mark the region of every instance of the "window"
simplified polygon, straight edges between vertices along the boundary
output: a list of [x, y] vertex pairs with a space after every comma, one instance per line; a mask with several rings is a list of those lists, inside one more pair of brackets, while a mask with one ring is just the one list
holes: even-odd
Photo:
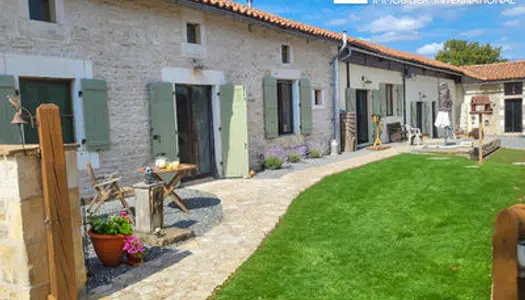
[[277, 81], [277, 93], [278, 115], [278, 120], [279, 134], [288, 134], [293, 133], [293, 108], [292, 85], [292, 81]]
[[393, 116], [393, 85], [391, 84], [387, 84], [386, 87], [386, 98], [385, 96], [386, 102], [386, 115], [389, 116]]
[[196, 44], [201, 44], [200, 28], [200, 24], [194, 23], [187, 23], [186, 27], [187, 33], [187, 43]]
[[284, 64], [290, 64], [291, 62], [291, 53], [290, 46], [286, 45], [282, 45], [281, 48], [281, 62]]
[[54, 22], [54, 14], [52, 13], [54, 6], [53, 0], [28, 0], [29, 12], [30, 19], [39, 21], [48, 22]]
[[521, 95], [523, 92], [523, 82], [514, 82], [510, 83], [505, 83], [504, 87], [504, 91], [505, 95]]
[[314, 98], [313, 96], [314, 102], [314, 106], [322, 106], [323, 104], [322, 94], [322, 90], [314, 90]]

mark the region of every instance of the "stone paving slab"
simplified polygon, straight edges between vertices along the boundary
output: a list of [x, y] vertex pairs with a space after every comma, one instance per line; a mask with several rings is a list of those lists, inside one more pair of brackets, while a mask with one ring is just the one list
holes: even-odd
[[[173, 255], [179, 255], [181, 259], [174, 263], [169, 263], [160, 271], [138, 281], [132, 278], [128, 281], [122, 280], [90, 291], [89, 299], [205, 299], [237, 269], [257, 248], [267, 234], [271, 232], [292, 201], [303, 191], [326, 176], [344, 171], [348, 169], [362, 166], [372, 162], [392, 157], [405, 150], [404, 144], [398, 144], [386, 151], [370, 152], [365, 155], [334, 163], [287, 174], [278, 179], [267, 179], [253, 180], [247, 179], [219, 180], [194, 186], [191, 188], [216, 195], [221, 199], [224, 212], [223, 222], [205, 234], [180, 246]], [[136, 276], [140, 279], [140, 273], [130, 271], [128, 277]]]

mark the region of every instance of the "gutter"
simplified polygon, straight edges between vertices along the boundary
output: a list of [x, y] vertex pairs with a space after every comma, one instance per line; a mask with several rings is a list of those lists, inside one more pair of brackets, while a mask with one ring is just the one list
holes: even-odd
[[340, 133], [339, 126], [340, 128], [339, 101], [339, 60], [342, 60], [341, 56], [347, 48], [349, 53], [342, 58], [347, 59], [351, 54], [351, 48], [348, 48], [347, 32], [343, 30], [343, 44], [337, 54], [333, 56], [331, 60], [332, 70], [332, 94], [334, 119], [333, 126], [333, 139], [330, 144], [331, 154], [332, 156], [336, 156], [339, 152], [340, 138]]

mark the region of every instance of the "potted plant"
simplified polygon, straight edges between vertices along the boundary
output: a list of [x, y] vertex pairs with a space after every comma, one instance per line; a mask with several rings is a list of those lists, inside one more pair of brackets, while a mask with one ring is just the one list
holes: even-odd
[[105, 267], [117, 267], [120, 263], [124, 254], [125, 238], [133, 233], [132, 232], [131, 221], [124, 212], [120, 212], [120, 216], [112, 216], [105, 218], [98, 216], [90, 215], [88, 218], [88, 223], [90, 227], [88, 233], [92, 241], [93, 246], [97, 256]]
[[126, 253], [126, 263], [131, 266], [136, 266], [134, 265], [143, 264], [144, 256], [147, 252], [143, 244], [139, 238], [134, 236], [125, 236], [125, 244], [123, 249]]

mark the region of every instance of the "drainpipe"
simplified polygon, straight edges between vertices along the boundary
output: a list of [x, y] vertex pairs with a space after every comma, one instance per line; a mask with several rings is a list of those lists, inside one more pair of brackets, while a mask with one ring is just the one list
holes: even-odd
[[[334, 116], [334, 122], [333, 139], [331, 142], [331, 155], [335, 156], [339, 154], [340, 129], [339, 100], [339, 65], [338, 63], [344, 50], [348, 47], [347, 35], [346, 29], [343, 33], [343, 44], [341, 48], [336, 55], [333, 56], [331, 61], [332, 69], [332, 75], [333, 85], [332, 83], [333, 90], [332, 92]], [[346, 56], [346, 57], [350, 56], [350, 53]], [[348, 48], [349, 51], [351, 50]]]

